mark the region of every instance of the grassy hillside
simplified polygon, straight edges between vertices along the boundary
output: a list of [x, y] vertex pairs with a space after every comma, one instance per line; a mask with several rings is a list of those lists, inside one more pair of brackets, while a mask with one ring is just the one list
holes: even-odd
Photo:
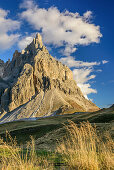
[[64, 136], [65, 132], [65, 130], [63, 126], [63, 124], [67, 124], [68, 120], [71, 120], [76, 123], [79, 123], [83, 121], [88, 121], [92, 123], [92, 124], [96, 123], [98, 131], [102, 132], [109, 131], [110, 131], [112, 136], [113, 136], [114, 124], [114, 107], [107, 109], [103, 109], [99, 111], [91, 113], [79, 113], [67, 115], [56, 116], [44, 118], [36, 120], [31, 120], [21, 121], [11, 122], [3, 124], [0, 125], [0, 135], [3, 137], [5, 137], [6, 129], [9, 133], [10, 131], [11, 136], [14, 137], [16, 136], [17, 140], [18, 143], [22, 143], [24, 144], [28, 141], [30, 140], [30, 136], [32, 136], [35, 138], [38, 148], [42, 149], [54, 149], [55, 147], [56, 141], [60, 139]]
[[[113, 156], [114, 156], [113, 151], [113, 146], [114, 142], [109, 134], [102, 135], [98, 135], [96, 131], [96, 127], [91, 125], [89, 122], [84, 122], [80, 124], [80, 126], [75, 124], [73, 121], [68, 121], [68, 125], [64, 126], [64, 130], [66, 130], [66, 136], [62, 139], [57, 142], [56, 140], [57, 145], [53, 151], [49, 151], [45, 147], [45, 145], [43, 145], [46, 150], [47, 151], [40, 150], [40, 151], [36, 148], [37, 140], [35, 141], [31, 136], [31, 139], [27, 146], [23, 148], [22, 145], [17, 145], [17, 144], [9, 135], [10, 141], [4, 142], [1, 138], [0, 141], [0, 168], [6, 170], [28, 170], [32, 169], [37, 170], [56, 170], [54, 169], [63, 170], [69, 169], [86, 170], [93, 170], [109, 169], [109, 170], [113, 169], [114, 165]], [[44, 136], [46, 137], [40, 142], [46, 144], [49, 140], [48, 136]], [[57, 135], [57, 133], [53, 133], [53, 136], [49, 135], [49, 136], [53, 137]], [[60, 134], [64, 131], [59, 130]], [[51, 140], [53, 139], [52, 137]]]
[[[0, 138], [0, 168], [6, 170], [14, 169], [16, 170], [27, 169], [25, 170], [36, 169], [45, 169], [49, 170], [62, 169], [75, 169], [79, 170], [86, 169], [92, 170], [94, 169], [98, 170], [105, 169], [111, 169], [114, 165], [113, 156], [113, 148], [114, 144], [113, 140], [114, 136], [114, 107], [107, 109], [103, 109], [99, 111], [92, 113], [79, 113], [67, 115], [56, 116], [44, 118], [37, 120], [31, 120], [11, 122], [0, 125], [0, 135], [3, 139]], [[17, 143], [12, 139], [16, 137]], [[10, 132], [10, 136], [6, 131], [6, 130]], [[87, 120], [91, 123], [86, 123]]]

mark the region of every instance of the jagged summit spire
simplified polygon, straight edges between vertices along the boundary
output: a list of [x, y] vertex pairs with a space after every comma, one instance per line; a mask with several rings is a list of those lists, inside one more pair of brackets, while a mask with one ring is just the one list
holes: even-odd
[[36, 48], [42, 48], [43, 46], [42, 37], [39, 32], [38, 34], [37, 32], [36, 36], [37, 37], [33, 39], [33, 43], [34, 43]]
[[35, 38], [33, 38], [33, 41], [23, 50], [22, 50], [21, 54], [23, 54], [27, 53], [28, 54], [32, 52], [33, 56], [34, 55], [36, 54], [38, 49], [42, 49], [43, 46], [42, 37], [40, 34], [41, 33], [37, 33]]
[[36, 39], [42, 39], [42, 35], [41, 37], [40, 33], [37, 33], [36, 35]]

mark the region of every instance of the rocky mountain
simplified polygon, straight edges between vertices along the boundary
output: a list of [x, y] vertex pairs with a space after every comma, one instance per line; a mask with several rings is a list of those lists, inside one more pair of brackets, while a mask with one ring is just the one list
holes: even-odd
[[0, 77], [4, 76], [3, 75], [4, 67], [4, 61], [0, 59]]
[[112, 104], [110, 108], [113, 108], [114, 110], [114, 103], [113, 106]]
[[41, 35], [38, 33], [31, 43], [24, 49], [21, 53], [16, 50], [13, 56], [12, 61], [5, 64], [4, 71], [2, 77], [0, 81], [0, 94], [1, 116], [1, 121], [8, 121], [26, 118], [37, 117], [47, 116], [57, 114], [64, 114], [77, 112], [81, 112], [90, 111], [88, 112], [99, 110], [99, 108], [93, 103], [85, 98], [82, 93], [80, 89], [77, 85], [73, 77], [72, 71], [65, 65], [64, 65], [51, 56], [46, 48], [43, 44]]

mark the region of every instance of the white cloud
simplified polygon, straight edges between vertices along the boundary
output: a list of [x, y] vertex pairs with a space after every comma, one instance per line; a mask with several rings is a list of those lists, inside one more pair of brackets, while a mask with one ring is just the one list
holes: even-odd
[[90, 11], [88, 11], [83, 14], [85, 20], [88, 21], [92, 18], [92, 12]]
[[19, 7], [21, 8], [30, 9], [34, 9], [35, 5], [37, 8], [38, 6], [34, 1], [30, 0], [24, 0], [20, 5]]
[[[90, 99], [88, 97], [88, 94], [95, 93], [97, 93], [97, 90], [90, 87], [92, 86], [88, 83], [86, 84], [77, 84], [78, 86], [78, 88], [79, 86], [83, 94], [86, 99]], [[91, 98], [90, 100], [92, 100]]]
[[17, 42], [20, 35], [17, 33], [18, 34], [14, 33], [12, 32], [20, 28], [20, 22], [15, 20], [9, 19], [7, 17], [9, 11], [4, 10], [0, 8], [0, 49], [7, 49], [11, 47], [11, 46]]
[[[65, 57], [60, 59], [61, 62], [71, 68], [75, 67], [74, 68], [76, 69], [73, 69], [73, 76], [75, 81], [76, 79], [77, 84], [80, 88], [85, 97], [86, 98], [88, 99], [87, 95], [91, 93], [97, 93], [97, 90], [92, 88], [90, 83], [89, 81], [93, 79], [95, 79], [96, 75], [91, 73], [96, 70], [93, 69], [94, 66], [98, 66], [102, 63], [100, 62], [90, 62], [76, 61], [73, 57], [69, 56], [71, 57]], [[100, 71], [102, 70], [98, 70], [96, 71]]]
[[29, 37], [28, 35], [21, 38], [19, 42], [18, 41], [18, 46], [21, 50], [26, 48], [28, 44], [29, 45], [30, 44], [35, 36], [35, 33], [31, 34]]
[[102, 63], [105, 64], [109, 62], [110, 61], [104, 60], [102, 60]]
[[82, 68], [80, 69], [74, 69], [73, 72], [74, 79], [76, 80], [77, 84], [80, 88], [85, 97], [88, 98], [87, 95], [91, 93], [97, 93], [97, 90], [92, 88], [91, 89], [91, 84], [87, 82], [90, 80], [95, 78], [97, 76], [93, 74], [92, 75], [90, 74], [94, 71], [93, 70], [92, 68]]
[[66, 56], [70, 56], [70, 54], [75, 52], [77, 49], [76, 47], [75, 49], [75, 47], [71, 45], [67, 45], [64, 50], [60, 50], [61, 53]]
[[97, 69], [96, 72], [102, 72], [102, 70], [101, 69]]
[[90, 73], [94, 71], [93, 70], [92, 68], [82, 68], [80, 69], [74, 69], [73, 72], [74, 78], [76, 81], [76, 82], [80, 84], [88, 82], [88, 80], [94, 79], [96, 76], [94, 75], [90, 75]]
[[31, 0], [27, 1], [24, 1], [22, 5], [20, 6], [26, 9], [20, 14], [21, 18], [26, 20], [35, 30], [41, 31], [44, 41], [46, 44], [50, 44], [58, 46], [65, 46], [64, 55], [69, 55], [76, 50], [76, 45], [87, 45], [91, 43], [98, 43], [100, 39], [102, 36], [100, 32], [100, 27], [93, 24], [88, 21], [88, 19], [92, 16], [92, 12], [88, 11], [82, 16], [81, 17], [79, 13], [72, 13], [68, 11], [62, 12], [61, 12], [55, 7], [50, 7], [49, 9], [41, 8], [40, 8]]
[[77, 61], [71, 56], [67, 57], [64, 57], [60, 59], [61, 62], [66, 65], [70, 68], [75, 67], [91, 67], [96, 65], [100, 65], [100, 62], [89, 62]]

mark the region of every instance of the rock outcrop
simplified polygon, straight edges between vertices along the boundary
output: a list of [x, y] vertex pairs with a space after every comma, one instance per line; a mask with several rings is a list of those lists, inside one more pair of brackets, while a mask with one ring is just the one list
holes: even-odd
[[0, 59], [0, 77], [4, 76], [3, 75], [4, 67], [4, 61]]
[[73, 75], [71, 70], [65, 65], [64, 65], [51, 56], [46, 48], [43, 44], [41, 35], [37, 34], [33, 40], [21, 53], [16, 50], [14, 54], [11, 62], [7, 63], [7, 66], [4, 67], [4, 72], [2, 76], [2, 81], [6, 84], [5, 88], [2, 88], [2, 92], [0, 95], [0, 100], [1, 108], [2, 112], [6, 112], [5, 116], [1, 119], [6, 120], [12, 120], [24, 118], [35, 117], [45, 116], [53, 114], [62, 114], [78, 112], [95, 111], [99, 109], [95, 104], [85, 98], [76, 83], [73, 79]]

